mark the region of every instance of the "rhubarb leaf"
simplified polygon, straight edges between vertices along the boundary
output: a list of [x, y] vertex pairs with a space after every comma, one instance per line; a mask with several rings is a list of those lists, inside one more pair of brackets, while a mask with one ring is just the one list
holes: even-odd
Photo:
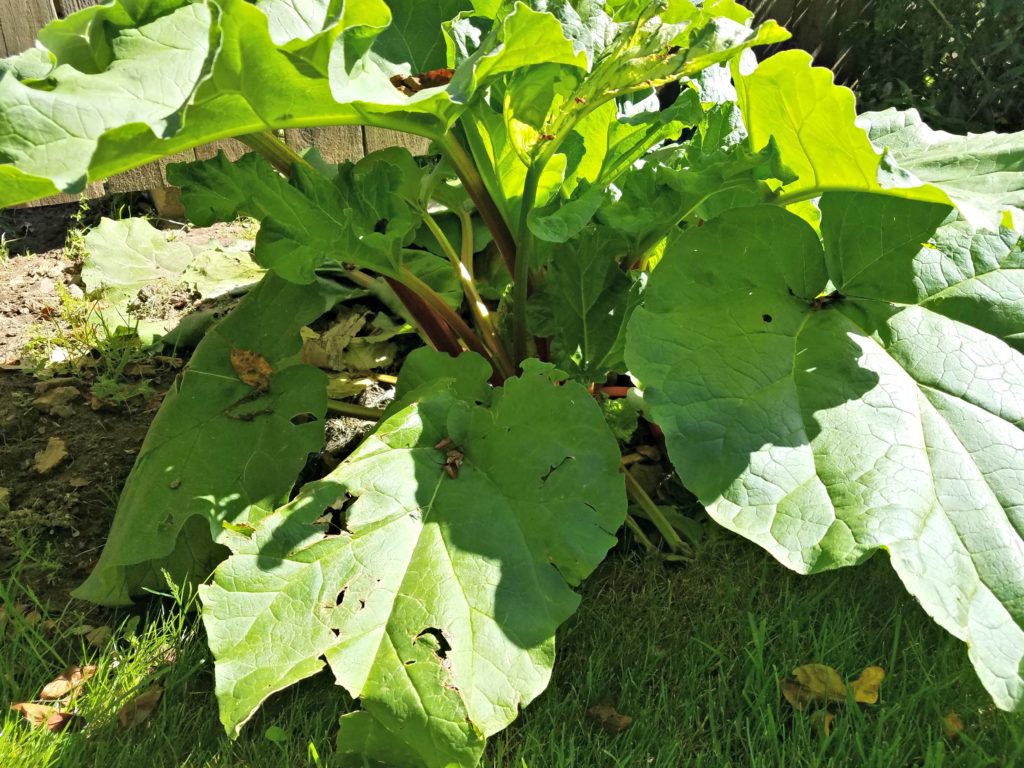
[[664, 430], [671, 460], [715, 520], [760, 544], [787, 566], [805, 573], [858, 563], [883, 547], [904, 584], [941, 626], [965, 641], [981, 681], [1002, 709], [1016, 708], [1024, 697], [1024, 516], [1024, 377], [1021, 231], [977, 232], [945, 206], [861, 193], [831, 193], [821, 198], [823, 247], [811, 226], [784, 210], [763, 206], [733, 210], [679, 237], [651, 277], [644, 306], [633, 314], [627, 338], [627, 362], [644, 386], [653, 419]]

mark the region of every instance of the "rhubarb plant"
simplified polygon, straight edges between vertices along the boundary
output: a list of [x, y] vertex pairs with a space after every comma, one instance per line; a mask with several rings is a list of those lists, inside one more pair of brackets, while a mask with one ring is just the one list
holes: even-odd
[[[730, 0], [446, 0], [436, 5], [402, 0], [113, 0], [46, 26], [37, 48], [0, 62], [0, 206], [61, 192], [210, 141], [238, 136], [254, 153], [169, 167], [193, 222], [204, 225], [245, 215], [261, 220], [253, 258], [267, 273], [232, 314], [210, 330], [157, 415], [120, 500], [110, 539], [79, 598], [122, 605], [167, 574], [199, 581], [223, 725], [234, 736], [267, 697], [327, 667], [360, 708], [340, 717], [339, 752], [358, 764], [468, 767], [549, 681], [557, 627], [575, 610], [578, 586], [605, 556], [627, 516], [627, 493], [679, 554], [680, 536], [620, 462], [617, 441], [592, 392], [628, 374], [679, 475], [715, 519], [803, 573], [856, 564], [883, 548], [908, 589], [939, 624], [966, 642], [979, 678], [1001, 709], [1018, 708], [1024, 693], [1024, 134], [957, 137], [929, 130], [912, 111], [856, 115], [854, 96], [797, 50], [758, 61], [754, 48], [788, 36]], [[425, 342], [401, 367], [396, 398], [364, 443], [324, 478], [296, 487], [307, 456], [323, 446], [327, 377], [299, 357], [302, 329], [355, 290], [372, 293], [408, 318]], [[395, 129], [430, 139], [428, 157], [391, 148], [339, 166], [290, 150], [277, 136], [281, 129], [356, 124]]]

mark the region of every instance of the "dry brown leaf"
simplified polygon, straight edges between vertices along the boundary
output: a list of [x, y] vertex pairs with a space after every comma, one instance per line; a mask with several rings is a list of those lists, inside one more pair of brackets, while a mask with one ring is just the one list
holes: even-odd
[[124, 705], [118, 712], [118, 720], [122, 728], [129, 729], [135, 727], [149, 718], [161, 698], [163, 690], [159, 685], [153, 685], [144, 692]]
[[957, 741], [965, 728], [965, 724], [958, 714], [954, 712], [950, 712], [943, 718], [942, 725], [944, 736], [951, 741]]
[[611, 734], [618, 734], [630, 727], [633, 721], [631, 716], [619, 713], [615, 708], [605, 705], [594, 705], [587, 709], [586, 715], [589, 720], [603, 730]]
[[63, 461], [69, 455], [65, 444], [63, 440], [57, 437], [50, 437], [48, 441], [45, 449], [36, 453], [34, 459], [34, 469], [40, 474], [45, 474], [51, 471]]
[[76, 666], [68, 668], [56, 678], [44, 686], [40, 694], [40, 698], [46, 700], [54, 700], [63, 698], [70, 694], [96, 674], [97, 670], [97, 665], [87, 665], [83, 667]]
[[78, 716], [72, 713], [56, 711], [48, 717], [45, 723], [45, 727], [52, 733], [59, 733], [67, 729], [73, 725], [76, 727], [82, 726], [83, 722]]
[[876, 666], [869, 666], [864, 669], [859, 677], [850, 683], [855, 702], [866, 704], [876, 704], [879, 699], [879, 691], [880, 685], [886, 674], [883, 668]]
[[273, 367], [265, 358], [253, 351], [241, 349], [231, 349], [230, 354], [231, 366], [240, 380], [248, 386], [258, 391], [266, 391], [269, 387], [270, 379], [274, 372]]
[[40, 726], [46, 723], [47, 719], [56, 711], [55, 708], [49, 705], [45, 705], [28, 702], [13, 703], [10, 708], [15, 711], [21, 713], [27, 722], [34, 727]]

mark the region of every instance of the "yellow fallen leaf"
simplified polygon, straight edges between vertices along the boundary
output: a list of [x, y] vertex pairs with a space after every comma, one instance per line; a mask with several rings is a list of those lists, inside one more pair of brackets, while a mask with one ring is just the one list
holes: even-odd
[[68, 453], [66, 446], [63, 440], [57, 437], [50, 437], [45, 448], [41, 451], [37, 452], [34, 457], [34, 469], [40, 474], [46, 474], [52, 470], [57, 466], [67, 457]]
[[787, 701], [797, 710], [802, 710], [810, 702], [845, 702], [845, 686], [839, 674], [834, 668], [819, 664], [807, 664], [794, 669], [791, 678], [786, 678], [781, 681], [782, 692]]
[[118, 713], [118, 720], [122, 728], [129, 729], [135, 727], [149, 718], [160, 700], [163, 691], [160, 686], [154, 685], [144, 692], [124, 705]]
[[877, 704], [879, 697], [879, 687], [885, 676], [885, 671], [879, 666], [869, 666], [864, 669], [859, 677], [851, 682], [850, 686], [856, 702], [866, 704]]
[[96, 674], [97, 670], [97, 665], [88, 665], [81, 667], [77, 666], [68, 668], [56, 678], [44, 686], [39, 697], [44, 700], [54, 700], [63, 698], [73, 692]]

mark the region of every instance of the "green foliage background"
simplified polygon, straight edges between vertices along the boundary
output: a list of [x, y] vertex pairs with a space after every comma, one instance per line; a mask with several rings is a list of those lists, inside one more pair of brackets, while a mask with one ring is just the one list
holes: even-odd
[[[858, 111], [879, 110], [890, 107], [918, 109], [931, 127], [954, 132], [1017, 131], [1024, 128], [1024, 3], [1016, 0], [778, 0], [754, 4], [759, 18], [776, 18], [794, 33], [795, 39], [781, 47], [822, 48], [816, 64], [836, 68], [838, 80], [858, 93]], [[858, 8], [842, 7], [848, 2]]]

